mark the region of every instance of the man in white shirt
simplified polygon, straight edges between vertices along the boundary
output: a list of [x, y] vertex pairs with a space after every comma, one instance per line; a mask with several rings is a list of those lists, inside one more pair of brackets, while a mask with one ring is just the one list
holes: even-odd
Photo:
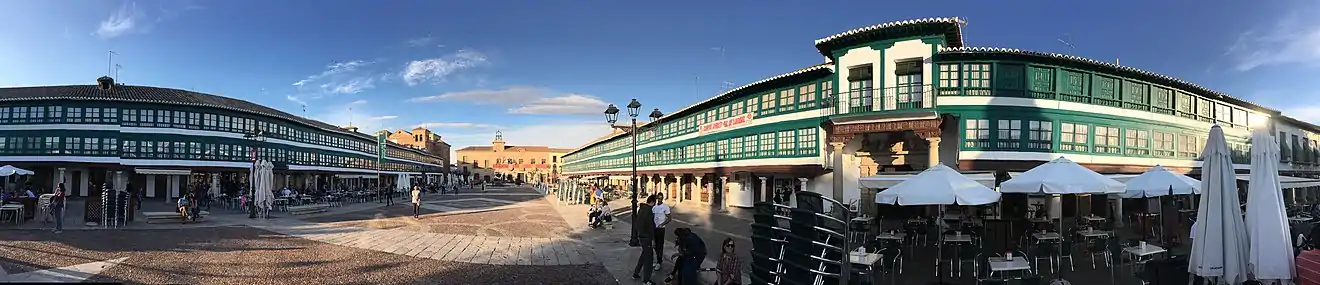
[[654, 217], [655, 226], [654, 241], [654, 251], [656, 255], [655, 270], [660, 270], [660, 265], [663, 258], [663, 250], [665, 231], [667, 225], [671, 220], [671, 207], [665, 204], [663, 194], [658, 193], [655, 195], [657, 198], [657, 203], [652, 209]]
[[420, 186], [413, 186], [411, 193], [411, 201], [413, 205], [414, 219], [419, 218], [420, 212], [420, 196], [421, 190]]

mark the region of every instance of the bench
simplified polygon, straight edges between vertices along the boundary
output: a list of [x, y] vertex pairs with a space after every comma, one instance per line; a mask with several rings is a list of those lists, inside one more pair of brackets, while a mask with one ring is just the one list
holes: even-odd
[[[176, 212], [143, 212], [141, 216], [145, 217], [148, 224], [169, 223], [183, 222], [181, 214]], [[196, 220], [201, 221], [210, 213], [206, 211], [200, 211]]]
[[301, 215], [319, 213], [326, 212], [330, 206], [329, 204], [310, 204], [312, 205], [293, 206], [287, 207], [287, 211], [291, 214], [296, 215]]

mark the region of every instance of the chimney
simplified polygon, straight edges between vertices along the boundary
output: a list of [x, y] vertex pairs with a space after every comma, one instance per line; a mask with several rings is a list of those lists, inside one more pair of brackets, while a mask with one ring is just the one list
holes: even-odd
[[115, 86], [114, 79], [108, 76], [102, 76], [96, 80], [98, 88], [104, 91], [112, 90]]

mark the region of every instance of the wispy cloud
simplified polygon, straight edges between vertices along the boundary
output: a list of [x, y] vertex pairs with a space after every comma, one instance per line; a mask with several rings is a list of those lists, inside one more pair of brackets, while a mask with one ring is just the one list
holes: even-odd
[[389, 115], [385, 116], [379, 116], [368, 118], [369, 121], [376, 121], [391, 120], [396, 119], [399, 117], [397, 116], [392, 115]]
[[375, 87], [374, 83], [375, 79], [370, 77], [360, 77], [358, 78], [354, 78], [346, 81], [336, 82], [330, 82], [319, 85], [322, 91], [332, 94], [355, 94]]
[[511, 87], [500, 90], [476, 90], [444, 93], [439, 95], [410, 98], [408, 102], [423, 102], [456, 101], [485, 104], [512, 106], [507, 112], [513, 114], [528, 114], [547, 115], [551, 114], [570, 115], [584, 115], [597, 114], [606, 108], [607, 103], [593, 96], [568, 93], [556, 93], [547, 89], [530, 87]]
[[146, 9], [139, 8], [136, 2], [127, 2], [108, 16], [105, 20], [99, 22], [97, 28], [93, 34], [103, 39], [108, 39], [138, 33], [147, 33], [157, 24], [172, 20], [189, 11], [205, 9], [203, 6], [187, 1], [167, 1], [154, 9], [154, 13], [149, 13], [150, 8]]
[[500, 129], [501, 127], [497, 125], [476, 123], [458, 122], [428, 122], [416, 125], [415, 127], [418, 127], [432, 129]]
[[324, 109], [321, 113], [315, 114], [310, 118], [338, 126], [345, 126], [352, 125], [359, 126], [361, 132], [370, 133], [380, 129], [386, 127], [385, 122], [391, 120], [397, 119], [397, 116], [379, 114], [374, 112], [369, 108], [367, 100], [357, 100], [355, 101], [334, 105]]
[[404, 42], [407, 47], [424, 47], [431, 46], [435, 39], [429, 35], [428, 36], [411, 39]]
[[1320, 18], [1315, 17], [1320, 11], [1320, 5], [1308, 4], [1302, 7], [1296, 7], [1280, 17], [1278, 21], [1265, 26], [1261, 26], [1240, 34], [1232, 46], [1228, 48], [1225, 54], [1232, 62], [1234, 69], [1238, 71], [1248, 71], [1263, 66], [1290, 64], [1306, 64], [1311, 65], [1320, 64]]
[[292, 84], [294, 86], [303, 86], [323, 78], [355, 71], [364, 66], [372, 64], [372, 62], [361, 60], [351, 60], [353, 61], [340, 62], [334, 63], [326, 66], [322, 72], [307, 77]]
[[298, 97], [293, 95], [286, 95], [286, 99], [293, 102], [297, 103], [303, 106], [307, 106], [307, 102], [301, 98]]
[[100, 22], [95, 34], [104, 39], [113, 38], [131, 33], [144, 26], [140, 22], [145, 15], [145, 13], [137, 8], [136, 2], [128, 2], [123, 5], [106, 19]]
[[488, 65], [488, 57], [484, 54], [479, 52], [468, 50], [460, 50], [455, 53], [435, 58], [411, 61], [405, 64], [404, 70], [400, 73], [400, 77], [410, 86], [427, 83], [434, 84], [443, 82], [450, 76], [459, 72], [466, 70]]

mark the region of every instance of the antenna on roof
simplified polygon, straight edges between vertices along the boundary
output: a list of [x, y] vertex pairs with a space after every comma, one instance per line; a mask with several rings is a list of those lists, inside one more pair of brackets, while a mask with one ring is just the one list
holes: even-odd
[[1061, 38], [1057, 39], [1059, 42], [1068, 47], [1068, 52], [1071, 56], [1073, 54], [1075, 47], [1071, 42], [1071, 38], [1070, 34], [1065, 33], [1064, 36], [1066, 38]]
[[[720, 78], [726, 77], [727, 73], [727, 68], [725, 52], [726, 52], [726, 48], [722, 46], [717, 47], [712, 47], [711, 50], [714, 51], [718, 51], [720, 55]], [[727, 87], [722, 85], [719, 93], [722, 93], [726, 91]]]
[[304, 117], [306, 118], [306, 107], [307, 107], [305, 103], [301, 104], [303, 116]]
[[120, 70], [123, 69], [122, 65], [118, 64], [114, 64], [114, 78], [119, 81], [122, 82], [122, 79], [120, 79], [119, 74], [118, 76]]
[[108, 52], [107, 72], [106, 76], [110, 76], [114, 74], [113, 68], [114, 66], [113, 61], [113, 57], [119, 54], [110, 49]]

